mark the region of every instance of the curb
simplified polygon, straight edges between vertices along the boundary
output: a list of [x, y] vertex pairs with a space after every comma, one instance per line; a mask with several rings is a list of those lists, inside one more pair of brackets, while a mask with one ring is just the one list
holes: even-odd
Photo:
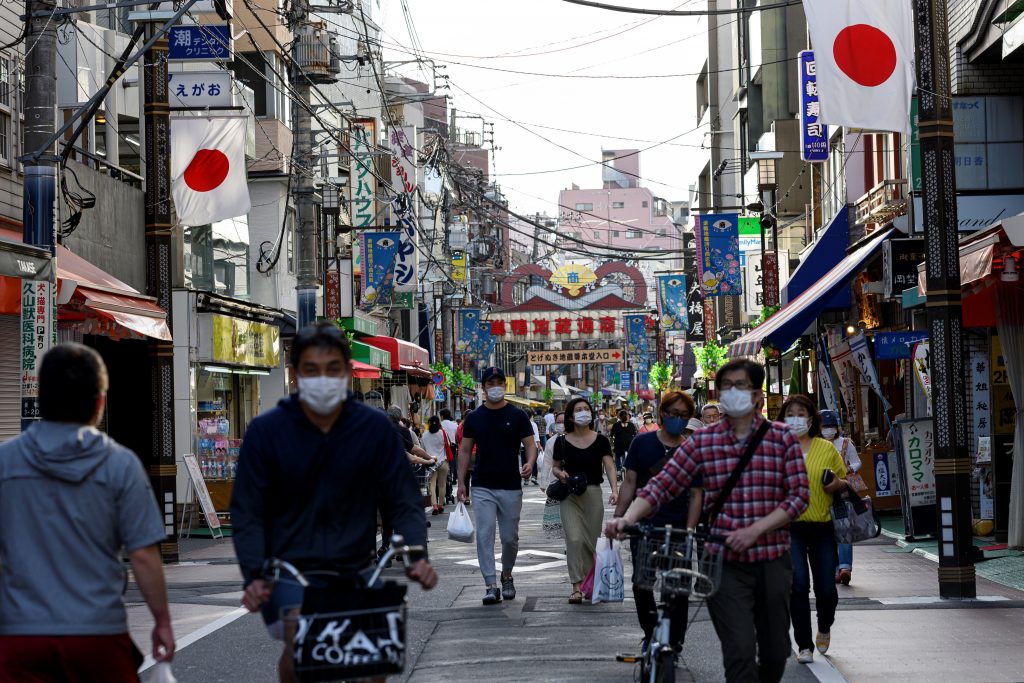
[[[904, 540], [903, 535], [896, 532], [889, 531], [883, 528], [881, 534], [896, 541], [896, 545], [903, 548], [909, 547], [913, 544]], [[911, 553], [918, 555], [936, 563], [940, 562], [937, 554], [927, 551], [922, 548], [914, 548]]]

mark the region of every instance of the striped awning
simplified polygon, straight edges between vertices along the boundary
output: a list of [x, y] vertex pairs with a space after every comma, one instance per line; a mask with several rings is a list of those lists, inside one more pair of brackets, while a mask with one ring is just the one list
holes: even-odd
[[752, 356], [758, 353], [766, 341], [776, 348], [785, 349], [801, 336], [827, 306], [829, 302], [841, 288], [848, 286], [850, 281], [881, 248], [882, 244], [894, 234], [891, 226], [872, 235], [817, 281], [766, 321], [729, 345], [729, 357]]

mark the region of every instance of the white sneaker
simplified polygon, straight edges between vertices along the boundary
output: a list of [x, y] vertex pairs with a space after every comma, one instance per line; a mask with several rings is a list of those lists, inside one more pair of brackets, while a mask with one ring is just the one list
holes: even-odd
[[824, 633], [818, 632], [816, 636], [815, 643], [818, 652], [824, 655], [828, 651], [830, 644], [830, 633]]
[[814, 656], [812, 649], [804, 649], [799, 651], [797, 658], [798, 663], [804, 664], [808, 664], [813, 662]]

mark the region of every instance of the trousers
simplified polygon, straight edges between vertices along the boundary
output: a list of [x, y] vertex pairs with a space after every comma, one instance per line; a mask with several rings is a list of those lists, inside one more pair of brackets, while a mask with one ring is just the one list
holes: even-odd
[[721, 645], [727, 683], [778, 683], [782, 678], [790, 651], [789, 625], [790, 619], [789, 608], [793, 569], [790, 555], [786, 554], [773, 560], [749, 563], [726, 561], [723, 566], [720, 589], [709, 601], [709, 612]]
[[813, 579], [818, 631], [828, 633], [834, 622], [838, 600], [838, 593], [835, 582], [837, 547], [832, 522], [793, 522], [790, 530], [793, 566], [793, 578], [790, 608], [794, 634], [798, 649], [814, 649], [809, 596]]
[[519, 526], [523, 501], [522, 489], [508, 490], [482, 488], [478, 486], [474, 488], [472, 509], [475, 517], [477, 553], [480, 570], [486, 585], [497, 585], [494, 547], [496, 531], [500, 534], [502, 573], [511, 574], [518, 555], [519, 541]]

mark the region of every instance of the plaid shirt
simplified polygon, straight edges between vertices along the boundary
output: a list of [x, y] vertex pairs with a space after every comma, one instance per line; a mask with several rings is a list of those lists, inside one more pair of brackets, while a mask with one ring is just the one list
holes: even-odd
[[[772, 423], [714, 523], [712, 533], [723, 535], [747, 527], [779, 508], [784, 509], [792, 521], [800, 516], [808, 506], [809, 486], [801, 448], [796, 437], [787, 426], [780, 423]], [[655, 507], [682, 494], [698, 474], [703, 474], [706, 510], [714, 503], [745, 451], [747, 442], [739, 443], [727, 418], [718, 423], [697, 431], [680, 447], [660, 472], [637, 495]], [[741, 554], [727, 549], [725, 559], [744, 562], [768, 561], [780, 557], [790, 550], [789, 530], [784, 528], [762, 535], [754, 545]], [[758, 414], [752, 422], [749, 440], [765, 420]]]

